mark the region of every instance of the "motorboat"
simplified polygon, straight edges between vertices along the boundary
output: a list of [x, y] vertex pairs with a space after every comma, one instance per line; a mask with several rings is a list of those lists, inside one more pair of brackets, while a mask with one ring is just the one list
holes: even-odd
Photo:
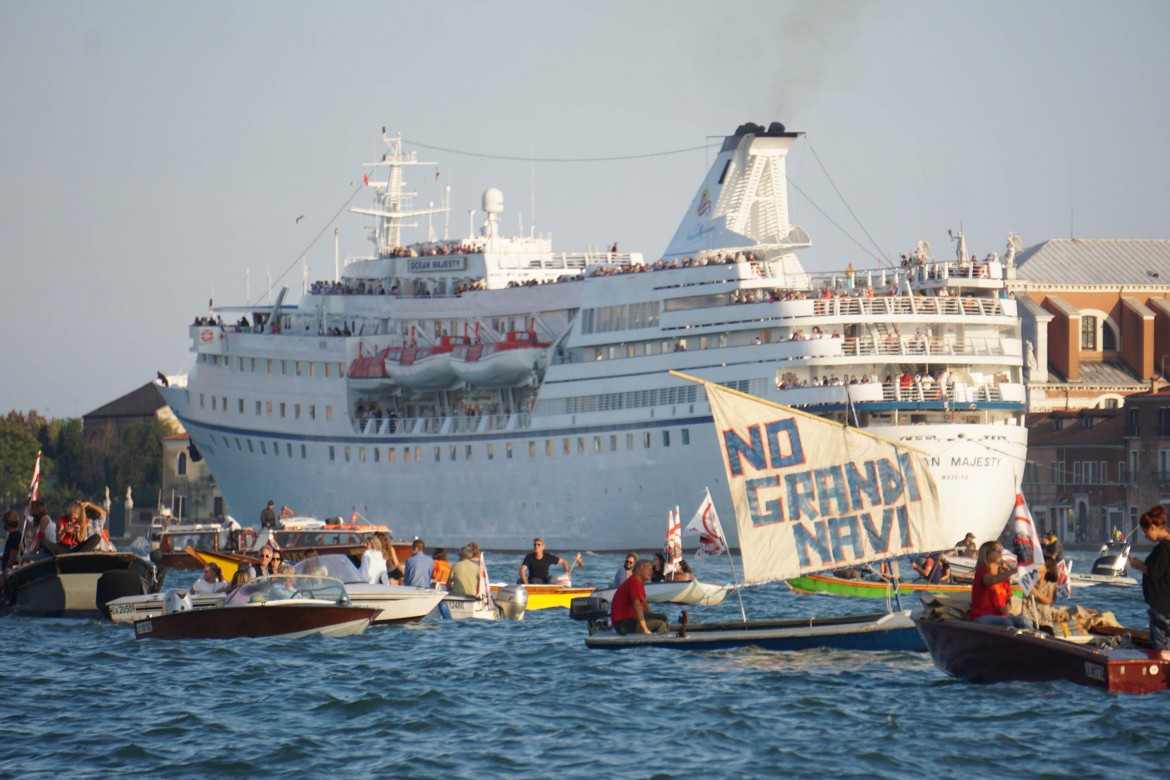
[[314, 634], [343, 636], [363, 633], [379, 612], [377, 608], [352, 605], [344, 583], [332, 577], [284, 574], [258, 578], [243, 585], [230, 594], [222, 607], [196, 610], [183, 598], [173, 592], [167, 600], [164, 614], [134, 621], [136, 639], [176, 640], [181, 639], [224, 639], [270, 637], [292, 638]]
[[915, 609], [913, 618], [935, 665], [945, 673], [964, 680], [983, 683], [1013, 681], [1031, 682], [1066, 681], [1122, 693], [1144, 693], [1167, 690], [1170, 680], [1170, 654], [1154, 650], [1145, 631], [1103, 624], [1080, 626], [1072, 633], [1024, 630], [966, 620], [966, 606], [935, 602]]
[[[793, 592], [813, 594], [822, 593], [830, 595], [852, 597], [887, 598], [896, 593], [969, 593], [971, 589], [970, 581], [932, 584], [923, 580], [899, 581], [877, 579], [857, 578], [849, 578], [828, 574], [812, 574], [790, 579], [785, 582]], [[1013, 585], [1014, 595], [1020, 595], [1021, 591], [1018, 585]]]
[[543, 584], [529, 583], [521, 585], [518, 583], [514, 585], [492, 584], [492, 590], [493, 598], [498, 598], [501, 592], [513, 591], [518, 587], [523, 587], [526, 592], [526, 609], [530, 611], [557, 608], [569, 608], [572, 599], [593, 593], [595, 589], [592, 585], [573, 586], [571, 582], [562, 582]]
[[92, 618], [102, 616], [106, 602], [125, 596], [145, 594], [158, 589], [157, 570], [152, 562], [134, 553], [90, 550], [37, 556], [7, 571], [2, 581], [2, 601], [0, 611], [32, 616]]
[[438, 590], [401, 585], [370, 584], [362, 578], [359, 570], [347, 556], [338, 554], [329, 554], [305, 558], [295, 565], [297, 574], [334, 577], [343, 583], [353, 605], [374, 608], [378, 610], [373, 623], [400, 623], [416, 621], [426, 616], [443, 600], [444, 594]]
[[677, 649], [712, 650], [752, 647], [772, 651], [797, 651], [818, 648], [873, 651], [923, 651], [925, 647], [907, 610], [879, 613], [777, 620], [726, 621], [690, 625], [685, 610], [677, 623], [672, 623], [666, 633], [636, 634], [620, 634], [610, 624], [610, 603], [598, 595], [574, 600], [569, 613], [573, 619], [586, 621], [590, 629], [585, 643], [589, 648], [616, 649], [635, 647], [665, 647]]
[[1137, 578], [1128, 576], [1128, 559], [1130, 555], [1132, 544], [1130, 536], [1124, 537], [1108, 541], [1102, 544], [1088, 574], [1078, 574], [1070, 577], [1074, 584], [1101, 584], [1121, 586], [1132, 586], [1138, 584]]
[[[696, 579], [688, 581], [670, 581], [645, 583], [647, 603], [665, 603], [694, 606], [714, 606], [722, 602], [728, 593], [734, 590], [734, 586], [725, 584], [705, 583]], [[608, 601], [612, 600], [616, 588], [596, 590], [594, 594]]]

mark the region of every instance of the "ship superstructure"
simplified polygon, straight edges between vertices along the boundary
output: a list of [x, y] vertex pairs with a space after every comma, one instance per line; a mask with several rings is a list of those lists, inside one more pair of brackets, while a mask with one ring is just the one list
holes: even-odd
[[700, 386], [668, 375], [673, 369], [916, 445], [927, 452], [939, 482], [946, 521], [958, 540], [969, 530], [982, 539], [997, 536], [1013, 507], [1026, 449], [1022, 345], [1014, 298], [1006, 297], [999, 260], [969, 261], [962, 239], [955, 260], [935, 260], [926, 248], [896, 268], [806, 273], [795, 253], [811, 244], [804, 230], [788, 222], [786, 152], [800, 136], [774, 123], [769, 129], [747, 124], [727, 139], [662, 259], [650, 262], [633, 252], [556, 253], [547, 238], [501, 235], [503, 196], [492, 188], [483, 195], [484, 222], [474, 237], [400, 245], [405, 221], [417, 215], [405, 194], [405, 173], [415, 161], [391, 138], [387, 158], [374, 165], [376, 205], [359, 213], [375, 218], [373, 257], [350, 260], [336, 280], [317, 283], [296, 303], [218, 309], [191, 329], [195, 365], [159, 388], [185, 426], [237, 517], [272, 499], [322, 517], [357, 512], [435, 545], [459, 546], [473, 539], [488, 549], [527, 549], [538, 534], [558, 549], [623, 550], [658, 546], [665, 510], [698, 503], [708, 485], [720, 512], [731, 517], [711, 415]]

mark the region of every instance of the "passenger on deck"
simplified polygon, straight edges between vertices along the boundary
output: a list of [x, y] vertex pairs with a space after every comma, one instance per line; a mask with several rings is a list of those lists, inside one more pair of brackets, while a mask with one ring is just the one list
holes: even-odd
[[1010, 581], [1014, 571], [1002, 564], [1002, 548], [997, 541], [989, 541], [980, 546], [972, 586], [969, 619], [978, 622], [1030, 630], [1035, 627], [1033, 621], [1028, 617], [1011, 613], [1012, 586]]
[[533, 544], [533, 551], [525, 556], [519, 570], [519, 582], [523, 584], [547, 584], [551, 583], [550, 567], [559, 563], [564, 569], [566, 576], [571, 574], [570, 565], [568, 561], [545, 551], [545, 543], [542, 537], [536, 537]]
[[942, 574], [942, 567], [936, 560], [934, 554], [928, 554], [919, 561], [912, 562], [911, 566], [919, 575], [921, 579], [925, 580], [930, 584], [937, 584], [941, 582]]
[[33, 520], [35, 531], [35, 535], [30, 549], [31, 553], [48, 553], [44, 543], [48, 542], [57, 543], [56, 527], [52, 519], [48, 514], [45, 504], [38, 499], [30, 503], [29, 513]]
[[955, 548], [955, 554], [963, 556], [974, 556], [978, 549], [976, 544], [975, 537], [973, 533], [968, 532], [963, 539], [956, 543]]
[[479, 577], [479, 564], [472, 559], [475, 551], [471, 544], [467, 544], [460, 551], [460, 560], [452, 566], [447, 582], [448, 589], [452, 596], [476, 597], [477, 593]]
[[632, 574], [633, 567], [637, 560], [636, 554], [631, 553], [626, 556], [623, 565], [619, 568], [615, 574], [612, 585], [615, 589], [621, 586]]
[[365, 549], [361, 559], [360, 572], [364, 581], [370, 584], [389, 584], [389, 580], [386, 560], [382, 550], [381, 542], [374, 533], [365, 539]]
[[387, 563], [387, 578], [390, 584], [394, 584], [399, 585], [403, 583], [404, 577], [404, 570], [398, 558], [392, 542], [384, 532], [378, 531], [372, 535], [380, 542], [383, 555]]
[[1129, 557], [1128, 564], [1143, 574], [1142, 583], [1143, 597], [1148, 606], [1149, 622], [1149, 637], [1155, 648], [1164, 651], [1170, 649], [1170, 531], [1167, 527], [1167, 510], [1159, 503], [1143, 514], [1139, 521], [1143, 533], [1149, 541], [1154, 543], [1154, 548], [1144, 561], [1134, 556]]
[[665, 633], [669, 627], [669, 621], [665, 615], [650, 612], [647, 607], [645, 584], [650, 578], [654, 564], [648, 560], [642, 559], [635, 563], [632, 574], [615, 592], [611, 608], [611, 622], [618, 634], [645, 633]]
[[681, 559], [678, 564], [676, 571], [672, 574], [672, 579], [677, 582], [682, 581], [692, 581], [696, 579], [688, 563], [683, 559]]
[[403, 566], [404, 574], [404, 584], [411, 586], [430, 590], [435, 567], [433, 559], [425, 553], [425, 541], [416, 538], [412, 543], [411, 548], [412, 553]]
[[1037, 626], [1046, 626], [1050, 627], [1054, 626], [1053, 607], [1057, 597], [1057, 568], [1056, 561], [1050, 556], [1046, 556], [1043, 563], [1037, 571], [1038, 579], [1029, 595], [1024, 599], [1024, 610]]
[[448, 560], [446, 551], [442, 548], [436, 548], [433, 554], [433, 564], [432, 587], [437, 587], [441, 586], [445, 588], [452, 567]]
[[210, 594], [222, 592], [228, 588], [228, 584], [224, 579], [220, 567], [215, 562], [208, 562], [204, 567], [202, 576], [193, 583], [190, 589], [192, 594]]
[[264, 545], [259, 552], [259, 561], [250, 568], [250, 572], [253, 579], [269, 575], [275, 572], [275, 565], [273, 561], [274, 551], [272, 547], [268, 545]]
[[1, 568], [4, 572], [20, 563], [20, 542], [21, 538], [20, 527], [20, 515], [15, 511], [7, 511], [4, 515], [4, 528], [7, 534]]
[[666, 577], [665, 572], [665, 556], [661, 553], [655, 553], [652, 562], [652, 571], [649, 580], [656, 583], [665, 581]]

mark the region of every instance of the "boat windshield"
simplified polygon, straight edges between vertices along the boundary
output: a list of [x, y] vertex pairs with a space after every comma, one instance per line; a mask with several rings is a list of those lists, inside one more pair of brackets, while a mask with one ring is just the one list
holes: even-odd
[[294, 574], [285, 574], [258, 578], [242, 585], [228, 596], [226, 606], [239, 606], [280, 601], [312, 599], [340, 605], [349, 601], [343, 582], [331, 577]]
[[307, 557], [296, 564], [295, 570], [298, 574], [333, 577], [344, 583], [364, 583], [365, 581], [358, 569], [347, 556], [339, 554], [327, 554]]

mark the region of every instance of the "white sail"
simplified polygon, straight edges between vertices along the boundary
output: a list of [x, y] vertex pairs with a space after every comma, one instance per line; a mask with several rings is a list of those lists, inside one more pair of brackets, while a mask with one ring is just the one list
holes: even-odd
[[940, 519], [938, 492], [922, 454], [894, 442], [704, 381], [712, 409], [735, 511], [745, 579], [749, 582], [764, 582], [947, 547]]

